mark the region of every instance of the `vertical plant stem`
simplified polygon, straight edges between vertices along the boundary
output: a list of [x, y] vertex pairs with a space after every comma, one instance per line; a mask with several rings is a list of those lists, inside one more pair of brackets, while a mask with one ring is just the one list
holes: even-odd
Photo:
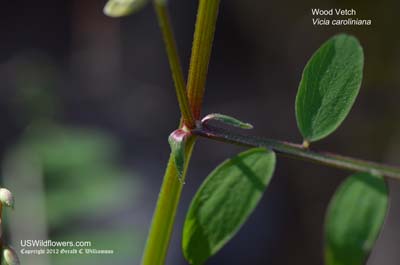
[[189, 71], [188, 83], [187, 85], [188, 95], [194, 117], [196, 120], [200, 119], [201, 110], [209, 64], [213, 42], [220, 0], [200, 0], [198, 9], [195, 33], [192, 48], [192, 53]]
[[[165, 261], [182, 189], [182, 184], [185, 178], [191, 155], [195, 142], [195, 137], [191, 137], [188, 141], [186, 149], [185, 169], [182, 176], [182, 183], [178, 179], [178, 173], [172, 156], [170, 156], [151, 226], [142, 260], [142, 265], [163, 265]], [[205, 83], [211, 51], [219, 4], [219, 0], [200, 0], [198, 10], [191, 58], [188, 83], [187, 87], [188, 91], [189, 103], [193, 113], [194, 119], [199, 119]], [[166, 2], [156, 0], [154, 1], [161, 28], [163, 32], [166, 43], [170, 61], [171, 69], [175, 69], [179, 62], [170, 24], [168, 18], [165, 7], [159, 6]], [[178, 83], [184, 79], [177, 76]], [[178, 94], [182, 89], [176, 88]], [[180, 72], [172, 70], [175, 74]]]
[[178, 101], [183, 121], [183, 124], [190, 128], [194, 128], [195, 124], [192, 112], [190, 108], [185, 86], [185, 81], [183, 75], [182, 69], [175, 39], [171, 24], [167, 7], [165, 1], [154, 1], [154, 7], [156, 12], [159, 25], [162, 32], [165, 45], [171, 70], [175, 88], [176, 94]]
[[148, 237], [144, 254], [142, 260], [142, 265], [160, 265], [165, 264], [165, 260], [172, 232], [176, 214], [187, 169], [191, 155], [195, 142], [195, 138], [193, 137], [187, 142], [185, 170], [182, 175], [182, 181], [178, 181], [178, 174], [172, 154], [169, 159], [166, 171], [153, 218], [151, 228]]

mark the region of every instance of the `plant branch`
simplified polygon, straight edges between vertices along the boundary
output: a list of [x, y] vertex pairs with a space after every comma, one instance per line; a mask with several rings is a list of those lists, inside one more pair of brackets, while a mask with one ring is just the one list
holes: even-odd
[[376, 175], [380, 175], [400, 180], [400, 168], [369, 161], [334, 154], [325, 152], [318, 152], [307, 149], [300, 145], [287, 142], [270, 139], [266, 139], [258, 137], [240, 135], [218, 127], [208, 125], [201, 128], [192, 130], [192, 133], [196, 135], [205, 137], [219, 141], [231, 143], [249, 147], [265, 147], [275, 151], [276, 152], [293, 158], [297, 158], [333, 167], [352, 171], [367, 172]]
[[161, 1], [157, 0], [153, 4], [156, 12], [159, 25], [162, 32], [165, 45], [171, 70], [175, 88], [176, 94], [180, 109], [183, 121], [183, 124], [190, 128], [194, 128], [195, 122], [189, 102], [185, 86], [185, 82], [175, 39], [166, 3], [166, 1]]
[[200, 0], [198, 10], [193, 43], [192, 48], [192, 52], [189, 70], [188, 82], [187, 86], [189, 101], [191, 105], [193, 115], [196, 120], [200, 119], [201, 110], [209, 64], [217, 19], [220, 0]]

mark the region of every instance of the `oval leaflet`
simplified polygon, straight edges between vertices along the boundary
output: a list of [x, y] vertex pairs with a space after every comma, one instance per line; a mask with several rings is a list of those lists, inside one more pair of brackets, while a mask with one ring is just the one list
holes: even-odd
[[192, 264], [202, 264], [211, 256], [221, 249], [236, 233], [247, 219], [256, 206], [268, 184], [274, 172], [276, 158], [274, 152], [261, 148], [254, 148], [240, 154], [232, 158], [227, 160], [220, 165], [208, 176], [199, 189], [193, 199], [186, 218], [183, 231], [183, 251], [186, 259]]
[[325, 221], [325, 265], [345, 265], [349, 264], [356, 265], [361, 265], [365, 264], [367, 258], [376, 240], [383, 225], [388, 208], [388, 189], [385, 180], [381, 177], [372, 175], [368, 173], [358, 173], [351, 176], [342, 183], [335, 193], [329, 205]]
[[310, 142], [319, 140], [327, 136], [337, 129], [349, 112], [358, 94], [362, 79], [364, 57], [362, 48], [357, 39], [348, 35], [342, 34], [333, 37], [326, 42], [316, 51], [308, 62], [304, 69], [296, 98], [296, 116], [298, 127], [304, 139]]

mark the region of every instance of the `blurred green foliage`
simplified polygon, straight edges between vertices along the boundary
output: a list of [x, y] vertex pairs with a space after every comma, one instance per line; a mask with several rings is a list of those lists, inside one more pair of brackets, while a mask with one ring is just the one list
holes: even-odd
[[[24, 164], [37, 163], [41, 169], [42, 180], [44, 185], [46, 210], [49, 235], [50, 240], [92, 241], [92, 248], [115, 250], [115, 255], [52, 255], [52, 264], [103, 264], [120, 259], [131, 260], [133, 256], [138, 256], [139, 242], [143, 241], [143, 233], [127, 223], [119, 220], [118, 215], [122, 215], [129, 210], [131, 201], [135, 198], [136, 190], [139, 183], [125, 170], [117, 164], [118, 150], [118, 144], [109, 136], [96, 130], [69, 128], [48, 123], [39, 123], [29, 127], [19, 142], [9, 153], [7, 159], [14, 166], [24, 168]], [[20, 177], [16, 174], [11, 174], [14, 178], [8, 180], [18, 197], [18, 201], [23, 202], [24, 191], [19, 188], [24, 186], [23, 180], [26, 176]], [[20, 172], [18, 169], [14, 170], [10, 172]], [[38, 206], [33, 204], [32, 208]], [[36, 180], [41, 181], [40, 177]]]

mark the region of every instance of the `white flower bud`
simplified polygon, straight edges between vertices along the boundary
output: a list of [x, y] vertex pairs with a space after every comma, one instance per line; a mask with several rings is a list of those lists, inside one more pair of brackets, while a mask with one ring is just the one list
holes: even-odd
[[103, 11], [107, 16], [114, 17], [120, 17], [127, 16], [143, 8], [149, 1], [150, 0], [109, 0], [106, 4]]
[[4, 188], [0, 188], [0, 201], [2, 204], [12, 208], [14, 208], [14, 198], [12, 194], [9, 190]]
[[20, 262], [18, 257], [16, 253], [12, 248], [8, 247], [7, 247], [3, 249], [2, 262], [2, 264], [7, 265], [20, 265]]

